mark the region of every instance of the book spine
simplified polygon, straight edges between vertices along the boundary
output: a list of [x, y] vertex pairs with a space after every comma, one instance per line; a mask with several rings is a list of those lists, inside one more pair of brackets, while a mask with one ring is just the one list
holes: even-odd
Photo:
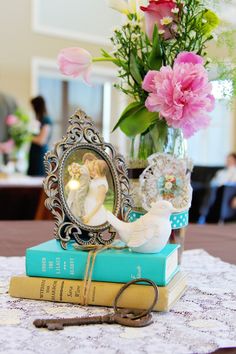
[[[84, 281], [33, 277], [19, 276], [11, 277], [9, 292], [12, 297], [59, 302], [63, 302], [81, 304]], [[154, 293], [152, 286], [142, 285], [131, 285], [125, 292], [124, 296], [122, 296], [119, 302], [119, 307], [145, 309], [149, 307], [153, 300]], [[123, 284], [116, 283], [92, 282], [89, 293], [88, 300], [88, 305], [95, 305], [112, 307], [116, 295]], [[159, 292], [159, 298], [154, 310], [157, 311], [169, 311], [168, 296], [168, 291], [164, 288], [158, 288]]]
[[[165, 286], [171, 279], [177, 271], [177, 264], [173, 269], [171, 276], [166, 279], [166, 258], [161, 256], [157, 263], [150, 256], [149, 260], [142, 258], [142, 254], [139, 254], [139, 257], [127, 257], [121, 258], [121, 256], [117, 257], [112, 254], [106, 254], [104, 251], [104, 254], [99, 254], [96, 259], [92, 279], [95, 281], [124, 283], [137, 278], [143, 277], [151, 279], [159, 286]], [[54, 252], [49, 250], [43, 252], [39, 250], [28, 249], [26, 253], [26, 275], [31, 276], [71, 279], [83, 279], [86, 266], [88, 252], [79, 252], [78, 253], [67, 251]]]

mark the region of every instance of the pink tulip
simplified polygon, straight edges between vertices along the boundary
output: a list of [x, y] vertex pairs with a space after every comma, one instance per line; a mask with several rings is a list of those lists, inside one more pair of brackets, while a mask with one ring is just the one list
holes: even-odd
[[19, 121], [18, 117], [14, 115], [10, 114], [12, 115], [8, 115], [5, 120], [6, 125], [11, 126], [12, 126], [18, 123]]
[[163, 37], [166, 39], [173, 37], [172, 36], [168, 26], [172, 26], [171, 23], [168, 25], [164, 25], [163, 23], [163, 19], [168, 18], [175, 20], [177, 16], [176, 14], [172, 12], [176, 7], [177, 9], [176, 2], [173, 0], [149, 0], [149, 3], [147, 7], [141, 6], [140, 8], [145, 14], [145, 19], [146, 31], [149, 38], [150, 39], [152, 39], [153, 32], [155, 24], [157, 25], [158, 29], [158, 30], [163, 32]]
[[[187, 138], [193, 135], [196, 131], [209, 125], [210, 119], [208, 112], [212, 111], [214, 107], [214, 98], [211, 94], [212, 87], [208, 80], [208, 76], [204, 66], [200, 64], [200, 57], [192, 53], [185, 52], [183, 56], [179, 55], [176, 60], [172, 69], [170, 66], [164, 66], [158, 71], [149, 71], [145, 77], [142, 86], [149, 94], [145, 104], [148, 110], [152, 112], [159, 112], [161, 117], [166, 120], [168, 125], [175, 128], [181, 128], [185, 137]], [[182, 58], [185, 61], [181, 62]]]
[[82, 48], [74, 47], [70, 47], [72, 48], [66, 48], [61, 50], [58, 56], [58, 62], [59, 68], [62, 74], [69, 76], [76, 77], [82, 75], [84, 80], [88, 83], [89, 83], [89, 79], [91, 71], [92, 59], [92, 57], [90, 53], [86, 50]]

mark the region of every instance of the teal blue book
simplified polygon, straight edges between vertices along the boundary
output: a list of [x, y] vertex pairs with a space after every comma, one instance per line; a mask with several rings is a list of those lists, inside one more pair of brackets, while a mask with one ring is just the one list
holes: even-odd
[[[178, 249], [179, 245], [173, 244], [167, 244], [161, 252], [153, 254], [135, 253], [127, 249], [118, 250], [114, 249], [108, 249], [98, 253], [95, 263], [92, 276], [92, 280], [106, 282], [115, 282], [124, 283], [137, 278], [148, 278], [154, 281], [158, 286], [166, 286], [179, 269], [178, 262]], [[27, 249], [26, 252], [26, 275], [31, 276], [71, 279], [83, 279], [87, 260], [88, 252], [74, 249], [72, 242], [68, 244], [68, 250], [63, 250], [57, 240], [54, 239]]]

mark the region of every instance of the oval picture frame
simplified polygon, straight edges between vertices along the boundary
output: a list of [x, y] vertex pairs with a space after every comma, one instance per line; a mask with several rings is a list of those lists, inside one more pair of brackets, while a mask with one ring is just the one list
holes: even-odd
[[[60, 141], [56, 143], [53, 150], [48, 152], [45, 156], [45, 162], [46, 176], [43, 183], [45, 192], [47, 196], [45, 205], [51, 212], [55, 218], [54, 235], [60, 242], [62, 247], [66, 250], [68, 241], [74, 240], [81, 245], [90, 245], [101, 244], [106, 245], [112, 243], [116, 235], [115, 231], [109, 223], [105, 221], [106, 209], [110, 210], [115, 216], [120, 217], [123, 221], [128, 221], [130, 213], [132, 209], [132, 200], [129, 193], [129, 182], [127, 168], [123, 156], [117, 153], [113, 146], [109, 143], [105, 143], [100, 135], [91, 118], [86, 115], [83, 111], [79, 110], [69, 119], [69, 125], [65, 136]], [[96, 198], [97, 193], [101, 193], [103, 191], [104, 201], [97, 211], [89, 214]], [[94, 214], [89, 218], [85, 215]]]
[[87, 144], [79, 144], [71, 148], [66, 151], [61, 160], [59, 166], [59, 190], [60, 196], [62, 200], [62, 203], [66, 211], [68, 216], [72, 222], [77, 223], [85, 230], [95, 232], [93, 231], [98, 231], [105, 230], [109, 226], [108, 222], [102, 223], [98, 226], [94, 225], [87, 225], [78, 219], [71, 210], [67, 203], [65, 199], [65, 187], [63, 182], [63, 178], [65, 173], [65, 164], [70, 155], [77, 151], [80, 152], [84, 150], [86, 154], [88, 151], [92, 153], [96, 153], [97, 156], [99, 156], [101, 161], [105, 161], [109, 169], [113, 184], [114, 190], [114, 205], [112, 213], [116, 216], [118, 216], [120, 208], [121, 200], [121, 196], [119, 180], [118, 174], [108, 154], [104, 152], [99, 148], [95, 146], [89, 146], [89, 149]]

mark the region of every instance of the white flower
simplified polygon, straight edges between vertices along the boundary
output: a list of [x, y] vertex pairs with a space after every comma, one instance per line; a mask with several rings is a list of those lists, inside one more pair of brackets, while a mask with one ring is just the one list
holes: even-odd
[[189, 33], [190, 38], [195, 38], [196, 34], [197, 33], [193, 30], [192, 29]]
[[108, 6], [121, 13], [127, 15], [131, 13], [132, 14], [136, 13], [138, 18], [141, 18], [143, 15], [142, 11], [140, 10], [140, 6], [145, 5], [146, 5], [146, 0], [127, 0], [129, 1], [121, 0], [107, 0]]
[[173, 18], [169, 16], [165, 16], [167, 17], [163, 17], [160, 21], [161, 25], [169, 25], [171, 22], [172, 24]]
[[170, 190], [172, 187], [172, 183], [170, 182], [166, 182], [165, 185], [165, 189]]
[[128, 14], [128, 5], [126, 1], [124, 0], [107, 0], [108, 6], [119, 12], [124, 14]]
[[139, 32], [138, 34], [132, 33], [131, 36], [132, 41], [133, 40], [137, 40], [140, 36]]
[[165, 33], [165, 30], [158, 30], [158, 33], [161, 35]]
[[138, 21], [131, 21], [133, 22], [129, 22], [130, 29], [131, 27], [134, 31], [137, 27], [140, 27], [140, 22]]
[[179, 8], [177, 7], [176, 7], [172, 9], [171, 8], [171, 12], [175, 14], [177, 14], [179, 12]]

